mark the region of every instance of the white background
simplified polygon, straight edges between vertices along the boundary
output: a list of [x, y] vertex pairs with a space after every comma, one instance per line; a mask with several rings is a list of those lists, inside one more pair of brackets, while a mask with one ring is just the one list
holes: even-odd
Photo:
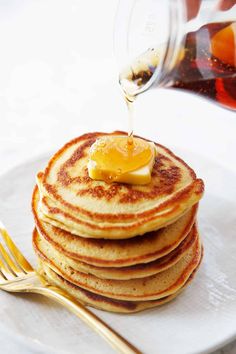
[[[59, 0], [0, 0], [0, 7], [0, 175], [12, 167], [45, 151], [55, 151], [66, 141], [82, 133], [95, 130], [108, 131], [118, 129], [127, 130], [128, 124], [126, 109], [117, 81], [117, 69], [113, 54], [113, 29], [115, 12], [117, 1], [113, 0], [87, 1]], [[236, 114], [222, 109], [211, 103], [194, 96], [169, 90], [157, 90], [146, 94], [137, 101], [134, 125], [136, 133], [160, 142], [174, 148], [184, 148], [195, 153], [200, 153], [230, 169], [235, 168], [235, 148]], [[6, 354], [13, 353], [38, 353], [26, 348], [16, 339], [10, 338], [7, 333], [0, 333], [1, 352]], [[227, 346], [224, 350], [216, 353], [236, 353], [236, 344]], [[203, 145], [208, 147], [204, 151], [200, 150]]]

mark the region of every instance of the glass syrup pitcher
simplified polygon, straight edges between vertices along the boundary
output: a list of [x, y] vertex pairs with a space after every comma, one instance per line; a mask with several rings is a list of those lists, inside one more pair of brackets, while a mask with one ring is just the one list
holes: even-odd
[[213, 100], [228, 109], [236, 110], [236, 0], [120, 0], [118, 8], [114, 36], [115, 50], [121, 70], [118, 79], [127, 99], [131, 101], [139, 94], [150, 88], [156, 87], [173, 88], [185, 90]]

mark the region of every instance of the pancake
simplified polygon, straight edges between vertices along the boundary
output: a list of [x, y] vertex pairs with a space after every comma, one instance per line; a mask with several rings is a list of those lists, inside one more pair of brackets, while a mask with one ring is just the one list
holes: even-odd
[[156, 300], [173, 294], [183, 287], [190, 275], [199, 264], [201, 257], [201, 249], [200, 238], [198, 237], [191, 247], [181, 259], [173, 266], [166, 270], [151, 276], [139, 279], [121, 280], [101, 279], [93, 275], [84, 273], [74, 270], [72, 270], [62, 263], [60, 260], [56, 259], [47, 258], [45, 254], [38, 253], [39, 258], [58, 274], [66, 280], [84, 289], [103, 296], [120, 300], [139, 301]]
[[197, 179], [193, 170], [183, 161], [166, 148], [156, 143], [157, 153], [152, 173], [151, 183], [147, 185], [131, 185], [120, 183], [114, 183], [108, 184], [102, 181], [96, 181], [89, 178], [87, 168], [89, 149], [97, 138], [107, 135], [124, 135], [123, 131], [109, 134], [103, 133], [94, 133], [86, 134], [69, 142], [52, 157], [44, 171], [38, 174], [38, 185], [40, 192], [40, 219], [80, 237], [91, 238], [123, 239], [129, 238], [162, 228], [174, 222], [185, 212], [198, 202], [202, 196], [204, 188], [203, 180]]
[[134, 301], [136, 302], [117, 300], [113, 299], [96, 294], [81, 288], [71, 283], [64, 279], [45, 264], [43, 262], [39, 262], [38, 272], [51, 284], [59, 287], [66, 291], [77, 300], [93, 307], [103, 310], [112, 312], [125, 313], [132, 313], [159, 306], [164, 304], [174, 299], [179, 293], [183, 291], [186, 286], [190, 283], [196, 272], [196, 268], [192, 273], [182, 288], [175, 293], [157, 300], [145, 301]]
[[195, 205], [174, 223], [164, 228], [137, 237], [124, 240], [116, 240], [94, 239], [85, 238], [73, 235], [72, 234], [41, 220], [39, 206], [39, 197], [38, 188], [36, 187], [33, 194], [32, 204], [32, 208], [37, 229], [40, 235], [46, 240], [63, 255], [76, 260], [99, 267], [121, 267], [150, 262], [164, 256], [169, 253], [179, 245], [189, 233], [195, 220], [197, 208], [197, 205]]
[[70, 272], [77, 271], [88, 274], [92, 274], [100, 278], [107, 279], [113, 279], [124, 280], [141, 278], [156, 274], [171, 267], [181, 259], [196, 240], [198, 236], [196, 231], [196, 227], [193, 227], [187, 237], [182, 241], [180, 245], [167, 255], [149, 263], [140, 264], [132, 266], [118, 268], [112, 267], [109, 268], [105, 267], [98, 267], [74, 260], [66, 256], [65, 256], [54, 247], [45, 239], [39, 235], [36, 228], [33, 233], [33, 246], [36, 253], [40, 255], [43, 260], [45, 254], [47, 259], [52, 259], [54, 265], [58, 259], [60, 264], [64, 264], [64, 268], [68, 267]]
[[146, 301], [139, 301], [135, 302], [118, 300], [113, 299], [92, 293], [73, 284], [64, 279], [49, 267], [41, 262], [40, 261], [38, 269], [39, 274], [41, 275], [51, 284], [59, 287], [66, 291], [78, 301], [96, 308], [99, 309], [112, 312], [125, 313], [132, 313], [141, 311], [150, 308], [154, 307], [159, 306], [170, 301], [175, 298], [182, 289], [178, 292], [172, 295], [163, 298], [158, 300]]

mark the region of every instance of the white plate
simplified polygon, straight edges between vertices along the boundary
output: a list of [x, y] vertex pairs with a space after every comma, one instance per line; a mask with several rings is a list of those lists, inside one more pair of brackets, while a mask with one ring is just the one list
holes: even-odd
[[[199, 225], [205, 248], [205, 255], [200, 269], [191, 285], [174, 301], [159, 308], [132, 315], [121, 315], [92, 310], [145, 353], [155, 353], [176, 354], [209, 352], [221, 346], [236, 337], [236, 244], [235, 240], [236, 230], [236, 173], [194, 154], [183, 150], [178, 152], [186, 159], [193, 164], [198, 173], [206, 182], [206, 192], [200, 206]], [[29, 346], [46, 353], [112, 353], [111, 349], [102, 340], [77, 318], [58, 305], [44, 298], [34, 295], [12, 295], [0, 292], [0, 329], [18, 338]], [[48, 156], [45, 156], [23, 164], [0, 177], [0, 219], [4, 221], [15, 241], [31, 262], [35, 264], [31, 243], [31, 233], [33, 225], [33, 221], [30, 209], [30, 202], [35, 173], [46, 164]]]

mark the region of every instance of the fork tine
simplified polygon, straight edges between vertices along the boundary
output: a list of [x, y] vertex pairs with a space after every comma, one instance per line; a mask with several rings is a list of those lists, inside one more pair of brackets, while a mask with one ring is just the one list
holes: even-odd
[[7, 266], [14, 276], [22, 274], [23, 272], [18, 266], [12, 259], [1, 243], [0, 244], [0, 254], [3, 260]]
[[10, 252], [17, 261], [18, 263], [25, 272], [33, 272], [34, 270], [33, 268], [20, 251], [14, 243], [11, 238], [1, 221], [0, 222], [0, 231], [5, 242]]
[[2, 280], [6, 281], [7, 279], [6, 278], [1, 271], [0, 269], [0, 284], [1, 286], [1, 282]]
[[0, 260], [0, 281], [2, 277], [3, 278], [5, 282], [5, 280], [10, 280], [16, 277], [14, 276], [13, 276], [11, 272], [7, 269], [4, 263]]

